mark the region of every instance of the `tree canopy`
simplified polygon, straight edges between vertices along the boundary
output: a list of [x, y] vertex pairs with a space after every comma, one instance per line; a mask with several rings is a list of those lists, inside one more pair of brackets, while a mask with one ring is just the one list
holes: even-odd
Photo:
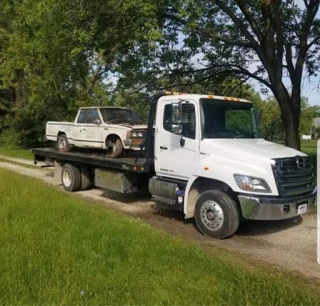
[[14, 113], [15, 121], [21, 131], [25, 131], [26, 135], [21, 135], [22, 140], [27, 139], [39, 140], [43, 138], [43, 125], [46, 120], [65, 119], [72, 116], [76, 108], [80, 105], [106, 103], [110, 98], [110, 82], [109, 77], [116, 69], [117, 63], [139, 45], [154, 40], [158, 26], [158, 21], [152, 15], [157, 7], [152, 1], [117, 1], [113, 0], [105, 1], [98, 0], [94, 1], [41, 0], [37, 1], [29, 0], [14, 1], [1, 0], [0, 27], [0, 67], [1, 93], [0, 108], [3, 112], [2, 119]]
[[247, 84], [248, 79], [256, 79], [263, 88], [271, 91], [276, 100], [268, 99], [264, 105], [279, 104], [279, 113], [286, 144], [295, 148], [300, 148], [299, 128], [304, 129], [303, 116], [304, 106], [301, 97], [301, 83], [304, 76], [316, 75], [320, 68], [320, 23], [318, 12], [320, 0], [306, 0], [298, 2], [290, 0], [206, 0], [202, 1], [186, 0], [132, 0], [128, 1], [102, 0], [91, 1], [87, 0], [0, 0], [0, 133], [14, 129], [19, 130], [20, 145], [30, 146], [42, 139], [45, 120], [71, 119], [78, 106], [109, 104], [132, 106], [142, 117], [146, 116], [147, 100], [151, 92], [160, 89], [175, 89], [192, 92], [223, 94], [244, 97], [250, 92], [253, 98], [260, 100]]
[[[246, 1], [238, 0], [231, 0], [177, 1], [173, 0], [165, 15], [172, 30], [183, 33], [185, 48], [192, 51], [193, 60], [185, 71], [201, 78], [211, 78], [221, 74], [236, 75], [246, 79], [251, 78], [257, 80], [266, 88], [270, 89], [279, 104], [285, 131], [285, 141], [287, 145], [296, 148], [300, 148], [299, 131], [301, 104], [301, 83], [304, 75], [308, 76], [315, 75], [319, 72], [319, 64], [320, 20], [317, 14], [319, 9], [319, 0], [307, 0], [298, 2], [290, 0], [250, 0]], [[285, 77], [290, 85], [286, 84]]]

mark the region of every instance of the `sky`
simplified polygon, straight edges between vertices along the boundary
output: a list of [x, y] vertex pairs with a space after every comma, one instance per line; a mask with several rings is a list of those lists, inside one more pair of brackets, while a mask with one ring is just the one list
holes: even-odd
[[308, 101], [310, 105], [316, 105], [320, 106], [320, 77], [314, 77], [309, 80], [307, 79], [306, 78], [303, 82], [302, 87], [303, 91], [302, 95], [308, 98]]
[[[308, 102], [310, 106], [315, 105], [316, 105], [320, 106], [320, 76], [316, 76], [318, 77], [304, 78], [303, 77], [301, 89], [302, 89], [302, 96], [308, 98]], [[249, 83], [254, 87], [257, 92], [259, 92], [262, 98], [266, 98], [273, 95], [270, 90], [267, 95], [265, 95], [261, 93], [261, 88], [266, 89], [266, 87], [255, 80], [250, 80]], [[290, 84], [289, 80], [284, 79], [284, 82], [287, 87], [290, 88]], [[251, 68], [250, 71], [252, 70]]]

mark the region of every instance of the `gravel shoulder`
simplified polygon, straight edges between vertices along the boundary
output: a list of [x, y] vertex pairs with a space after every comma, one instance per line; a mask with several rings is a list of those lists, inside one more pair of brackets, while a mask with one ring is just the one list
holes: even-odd
[[[77, 195], [96, 200], [111, 208], [144, 220], [153, 227], [160, 229], [174, 236], [188, 239], [194, 243], [198, 244], [209, 250], [214, 246], [228, 250], [253, 260], [269, 263], [277, 267], [297, 272], [308, 278], [313, 278], [316, 282], [320, 281], [320, 266], [317, 262], [317, 216], [314, 214], [308, 214], [297, 218], [280, 221], [248, 221], [241, 224], [239, 230], [232, 238], [225, 240], [217, 240], [201, 235], [192, 220], [184, 220], [183, 215], [177, 212], [164, 210], [148, 198], [136, 195], [123, 195], [96, 188], [91, 190], [76, 192]], [[53, 177], [53, 168], [41, 168], [42, 164], [40, 162], [37, 168], [25, 167], [14, 163], [24, 164], [27, 166], [33, 165], [33, 162], [21, 159], [0, 156], [2, 160], [8, 160], [0, 162], [0, 167], [8, 169], [27, 176], [40, 179], [50, 185], [55, 185]]]

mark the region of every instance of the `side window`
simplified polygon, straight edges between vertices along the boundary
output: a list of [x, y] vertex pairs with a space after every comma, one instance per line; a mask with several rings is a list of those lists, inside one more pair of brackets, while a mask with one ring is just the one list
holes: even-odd
[[99, 117], [98, 110], [96, 109], [89, 109], [87, 110], [86, 123], [92, 123], [93, 125], [94, 121], [94, 120], [99, 119]]
[[165, 105], [163, 121], [163, 128], [167, 131], [171, 132], [172, 124], [172, 106], [170, 103], [169, 105]]
[[182, 136], [186, 137], [187, 138], [195, 139], [196, 131], [196, 123], [195, 112], [195, 108], [193, 104], [187, 103], [189, 104], [183, 104], [182, 107]]
[[86, 110], [81, 110], [79, 115], [78, 118], [77, 123], [85, 123], [85, 120]]
[[[182, 131], [181, 135], [186, 138], [195, 139], [196, 132], [196, 128], [195, 109], [194, 105], [190, 103], [187, 103], [182, 105]], [[165, 106], [164, 112], [163, 123], [163, 127], [166, 131], [171, 132], [172, 132], [172, 105], [170, 104]]]

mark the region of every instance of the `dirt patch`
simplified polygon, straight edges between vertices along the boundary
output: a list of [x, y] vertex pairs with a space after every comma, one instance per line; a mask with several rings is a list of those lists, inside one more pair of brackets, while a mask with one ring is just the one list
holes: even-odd
[[[312, 214], [287, 220], [279, 221], [248, 221], [241, 224], [239, 230], [232, 238], [225, 240], [216, 240], [202, 235], [197, 229], [193, 220], [185, 220], [183, 214], [175, 211], [165, 210], [146, 197], [135, 195], [123, 195], [97, 188], [91, 190], [76, 192], [77, 195], [100, 201], [107, 206], [138, 218], [142, 219], [155, 228], [160, 229], [175, 236], [189, 239], [198, 244], [210, 249], [210, 247], [215, 246], [226, 249], [256, 261], [266, 262], [276, 266], [301, 273], [304, 277], [314, 278], [320, 281], [320, 265], [317, 264], [316, 250], [317, 236], [317, 220], [316, 215]], [[7, 158], [8, 162], [0, 162], [0, 167], [6, 168], [21, 174], [40, 179], [51, 185], [54, 185], [53, 172], [52, 168], [40, 168], [42, 164], [39, 164], [39, 169], [33, 169], [10, 163], [15, 162], [29, 164], [32, 162], [19, 159], [9, 159]]]

